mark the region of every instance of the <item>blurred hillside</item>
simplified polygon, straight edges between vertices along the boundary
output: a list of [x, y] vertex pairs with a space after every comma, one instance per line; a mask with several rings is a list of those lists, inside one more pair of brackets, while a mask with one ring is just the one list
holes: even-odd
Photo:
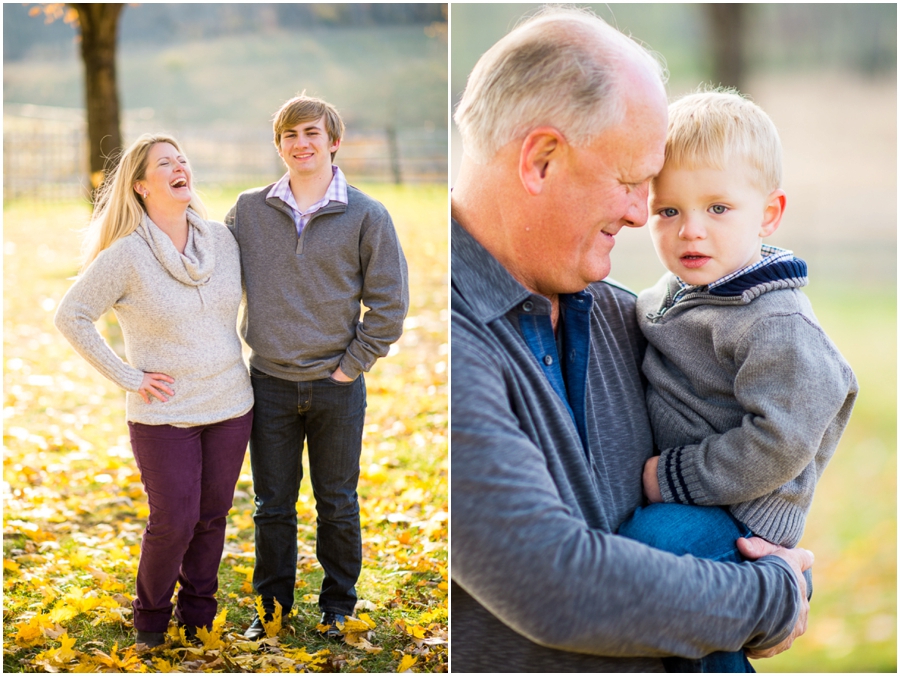
[[[443, 5], [438, 3], [370, 4], [283, 3], [221, 4], [212, 12], [203, 3], [151, 4], [135, 4], [129, 6], [140, 11], [125, 16], [120, 26], [119, 34], [123, 44], [174, 44], [188, 40], [229, 35], [249, 34], [277, 29], [297, 30], [317, 26], [425, 25], [446, 21]], [[4, 36], [3, 51], [4, 61], [17, 60], [42, 53], [58, 51], [60, 45], [72, 32], [60, 22], [49, 28], [42, 27], [41, 23], [28, 16], [31, 4], [18, 3], [5, 9], [4, 22], [8, 29]]]
[[[122, 131], [126, 145], [140, 133], [162, 131], [174, 134], [186, 149], [201, 185], [244, 185], [274, 181], [284, 170], [271, 142], [271, 116], [285, 100], [302, 92], [331, 101], [341, 113], [348, 128], [337, 161], [351, 181], [412, 182], [445, 182], [447, 170], [447, 25], [445, 4], [185, 4], [128, 4], [120, 18], [117, 65]], [[83, 74], [76, 29], [59, 21], [47, 24], [22, 4], [4, 4], [4, 196], [56, 200], [84, 196], [88, 186]]]
[[[265, 126], [279, 104], [302, 90], [327, 99], [338, 107], [350, 129], [384, 128], [388, 126], [439, 129], [447, 127], [447, 58], [446, 19], [442, 4], [379, 5], [269, 4], [183, 4], [129, 4], [120, 19], [118, 63], [121, 108], [152, 110], [152, 122], [172, 130], [182, 124], [210, 125], [236, 123]], [[75, 42], [76, 30], [59, 21], [46, 25], [41, 17], [28, 17], [29, 8], [19, 4], [4, 4], [4, 102], [75, 108], [83, 107], [82, 67]]]

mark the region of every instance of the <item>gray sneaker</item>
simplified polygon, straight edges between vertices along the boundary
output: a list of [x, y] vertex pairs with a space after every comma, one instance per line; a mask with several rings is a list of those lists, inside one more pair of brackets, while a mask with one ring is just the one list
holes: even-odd
[[339, 622], [342, 626], [346, 621], [346, 616], [330, 611], [326, 611], [322, 613], [321, 624], [328, 627], [323, 631], [319, 631], [320, 635], [328, 639], [337, 640], [341, 639], [342, 635], [342, 631], [337, 625]]
[[[257, 640], [266, 636], [266, 631], [258, 614], [243, 635], [247, 640]], [[271, 621], [272, 617], [267, 617], [265, 621]]]

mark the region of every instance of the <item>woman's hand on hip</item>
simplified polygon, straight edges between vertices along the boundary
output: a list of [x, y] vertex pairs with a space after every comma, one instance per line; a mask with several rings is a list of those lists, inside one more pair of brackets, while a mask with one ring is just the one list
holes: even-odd
[[145, 373], [143, 377], [142, 386], [138, 389], [138, 393], [146, 404], [151, 404], [150, 395], [164, 402], [168, 401], [165, 395], [174, 396], [174, 391], [168, 387], [166, 383], [174, 383], [174, 379], [167, 375], [160, 373]]

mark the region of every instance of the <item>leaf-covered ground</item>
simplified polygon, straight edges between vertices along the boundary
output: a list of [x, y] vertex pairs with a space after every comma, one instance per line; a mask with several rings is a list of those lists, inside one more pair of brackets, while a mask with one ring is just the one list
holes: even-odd
[[[445, 188], [367, 186], [368, 191], [384, 202], [394, 217], [410, 266], [411, 308], [401, 340], [367, 377], [368, 401], [360, 486], [364, 555], [356, 617], [344, 627], [344, 641], [326, 641], [317, 635], [317, 594], [322, 574], [315, 558], [315, 508], [306, 480], [298, 502], [300, 551], [294, 614], [269, 629], [272, 636], [254, 643], [240, 637], [254, 615], [256, 602], [249, 582], [253, 566], [252, 484], [247, 460], [239, 480], [220, 569], [219, 616], [211, 632], [201, 632], [199, 643], [186, 642], [172, 623], [167, 644], [149, 652], [135, 650], [131, 604], [141, 536], [149, 510], [128, 443], [123, 393], [89, 367], [54, 329], [51, 318], [77, 267], [79, 233], [90, 212], [78, 203], [47, 205], [12, 202], [4, 207], [4, 595], [3, 618], [4, 671], [214, 672], [405, 671], [438, 672], [447, 670], [447, 193]], [[212, 218], [221, 219], [237, 192], [223, 191], [205, 196]], [[114, 320], [106, 318], [99, 327], [113, 344], [120, 340]]]

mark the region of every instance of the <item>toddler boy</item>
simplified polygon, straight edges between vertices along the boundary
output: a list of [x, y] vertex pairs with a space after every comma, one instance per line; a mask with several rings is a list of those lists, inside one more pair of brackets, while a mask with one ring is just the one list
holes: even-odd
[[[807, 284], [807, 265], [788, 251], [761, 243], [779, 227], [787, 199], [781, 187], [781, 145], [773, 122], [758, 106], [734, 92], [722, 90], [688, 95], [671, 105], [664, 168], [650, 185], [650, 230], [659, 257], [669, 271], [656, 286], [640, 294], [637, 304], [638, 322], [649, 343], [642, 369], [648, 380], [647, 403], [659, 455], [646, 462], [642, 482], [651, 506], [639, 509], [618, 532], [674, 553], [741, 562], [734, 540], [754, 534], [786, 548], [798, 545], [817, 481], [833, 453], [850, 416], [858, 387], [851, 369], [818, 324], [807, 298], [799, 289]], [[714, 653], [698, 663], [679, 659], [668, 665], [671, 670], [753, 672], [743, 653]]]

